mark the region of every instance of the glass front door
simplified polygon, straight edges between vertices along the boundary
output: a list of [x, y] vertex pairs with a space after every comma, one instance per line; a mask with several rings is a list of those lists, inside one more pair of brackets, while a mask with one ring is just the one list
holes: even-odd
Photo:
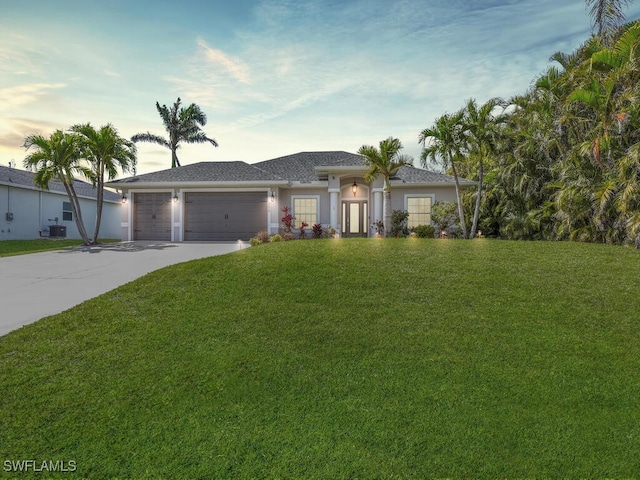
[[344, 201], [342, 204], [342, 233], [344, 237], [367, 237], [368, 225], [367, 201]]

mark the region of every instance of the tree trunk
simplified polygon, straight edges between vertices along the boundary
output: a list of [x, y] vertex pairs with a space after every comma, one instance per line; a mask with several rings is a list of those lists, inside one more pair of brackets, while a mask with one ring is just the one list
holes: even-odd
[[180, 163], [178, 159], [176, 151], [173, 148], [172, 151], [172, 167], [170, 168], [175, 168], [180, 166]]
[[451, 165], [454, 175], [456, 195], [458, 206], [458, 210], [459, 218], [464, 239], [467, 239], [467, 232], [463, 209], [462, 201], [459, 183], [457, 172], [454, 163], [451, 159]]
[[99, 172], [97, 180], [96, 219], [92, 243], [96, 244], [98, 241], [99, 230], [100, 228], [102, 211], [103, 207], [104, 187], [103, 188], [104, 180], [104, 164], [102, 161], [99, 168]]
[[63, 184], [69, 198], [72, 208], [72, 210], [77, 228], [80, 235], [85, 245], [91, 245], [91, 240], [88, 236], [85, 229], [82, 218], [81, 211], [80, 203], [72, 183], [70, 185], [67, 181], [62, 175], [60, 179]]
[[473, 221], [471, 230], [470, 234], [470, 238], [475, 238], [477, 228], [479, 220], [479, 216], [481, 200], [483, 184], [483, 161], [481, 156], [479, 160], [479, 170], [478, 175], [479, 179], [478, 186], [476, 202]]
[[391, 229], [392, 223], [391, 197], [390, 186], [386, 184], [388, 183], [385, 179], [385, 185], [383, 193], [383, 219], [384, 233], [384, 237], [389, 237]]

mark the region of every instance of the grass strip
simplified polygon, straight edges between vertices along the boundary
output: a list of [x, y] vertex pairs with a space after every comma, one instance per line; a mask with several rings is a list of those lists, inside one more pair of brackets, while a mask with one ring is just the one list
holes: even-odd
[[[60, 239], [37, 239], [33, 240], [6, 240], [0, 241], [0, 257], [19, 255], [54, 250], [59, 250], [65, 248], [76, 247], [83, 244], [82, 240]], [[101, 239], [99, 243], [111, 243], [121, 241], [114, 239]]]

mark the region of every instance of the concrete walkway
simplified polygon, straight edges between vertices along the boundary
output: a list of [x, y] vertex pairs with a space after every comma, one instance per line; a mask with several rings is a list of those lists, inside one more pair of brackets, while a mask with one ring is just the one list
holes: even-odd
[[124, 242], [112, 244], [0, 258], [0, 336], [47, 316], [61, 312], [155, 270], [171, 265], [195, 259], [229, 253], [249, 246], [245, 243], [178, 243], [156, 242]]

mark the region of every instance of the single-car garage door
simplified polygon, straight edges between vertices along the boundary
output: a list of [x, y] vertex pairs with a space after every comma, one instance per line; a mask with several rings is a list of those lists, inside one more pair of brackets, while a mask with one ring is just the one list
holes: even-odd
[[171, 241], [171, 193], [134, 193], [134, 229], [133, 236], [134, 240], [152, 240]]
[[259, 230], [266, 230], [267, 224], [267, 201], [265, 192], [230, 192], [224, 193], [190, 192], [185, 194], [185, 225], [184, 240], [189, 241], [226, 241], [247, 240], [255, 235]]

